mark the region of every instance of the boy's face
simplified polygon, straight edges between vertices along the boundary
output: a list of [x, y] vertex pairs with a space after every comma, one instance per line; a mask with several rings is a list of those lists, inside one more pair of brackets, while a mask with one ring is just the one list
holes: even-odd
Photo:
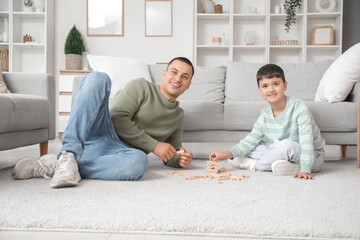
[[285, 83], [282, 78], [279, 78], [275, 77], [273, 78], [262, 78], [259, 82], [258, 90], [259, 90], [261, 96], [267, 101], [271, 104], [275, 104], [278, 103], [284, 99], [284, 92], [285, 92], [287, 88], [287, 84], [286, 80]]

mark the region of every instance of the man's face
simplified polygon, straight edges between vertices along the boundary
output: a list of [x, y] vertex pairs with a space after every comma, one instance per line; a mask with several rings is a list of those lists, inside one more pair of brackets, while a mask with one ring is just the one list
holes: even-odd
[[179, 60], [174, 60], [163, 73], [162, 78], [163, 76], [163, 81], [160, 87], [161, 92], [169, 101], [174, 102], [177, 98], [180, 95], [184, 92], [190, 87], [191, 83], [192, 74], [192, 70], [191, 66], [186, 63]]
[[276, 77], [272, 78], [263, 78], [259, 81], [259, 85], [258, 89], [262, 97], [271, 104], [275, 104], [283, 100], [284, 96], [284, 92], [285, 92], [287, 88], [287, 84], [286, 80], [285, 83], [282, 78], [279, 78]]

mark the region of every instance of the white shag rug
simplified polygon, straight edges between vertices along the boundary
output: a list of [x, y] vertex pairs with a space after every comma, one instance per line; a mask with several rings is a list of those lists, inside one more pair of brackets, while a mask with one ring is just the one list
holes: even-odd
[[[141, 180], [132, 182], [116, 182], [93, 180], [82, 180], [78, 186], [73, 188], [53, 189], [49, 187], [49, 180], [41, 179], [34, 179], [18, 181], [12, 180], [10, 168], [0, 170], [0, 230], [12, 229], [74, 231], [125, 232], [166, 233], [243, 236], [301, 237], [338, 238], [360, 238], [360, 169], [356, 169], [356, 161], [342, 161], [326, 162], [321, 172], [315, 175], [315, 181], [300, 180], [289, 177], [277, 177], [269, 172], [255, 172], [232, 169], [226, 162], [220, 162], [219, 166], [228, 168], [232, 175], [248, 174], [249, 178], [239, 181], [224, 180], [222, 184], [216, 183], [214, 179], [204, 179], [186, 180], [177, 175], [166, 175], [166, 172], [173, 170], [165, 166], [157, 159], [150, 160], [150, 168]], [[206, 160], [194, 160], [188, 172], [192, 176], [205, 173]]]

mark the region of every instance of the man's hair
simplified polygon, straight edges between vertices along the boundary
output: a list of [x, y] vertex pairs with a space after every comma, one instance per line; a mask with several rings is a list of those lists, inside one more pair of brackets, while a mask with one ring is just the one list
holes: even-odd
[[187, 64], [190, 66], [191, 66], [192, 70], [192, 74], [191, 79], [193, 76], [195, 71], [194, 70], [193, 64], [192, 64], [190, 60], [184, 57], [175, 57], [177, 58], [173, 58], [168, 64], [166, 70], [168, 70], [168, 68], [171, 64], [173, 61], [178, 60]]
[[256, 76], [258, 87], [259, 85], [259, 81], [264, 78], [270, 79], [271, 78], [276, 78], [274, 77], [281, 78], [285, 83], [285, 77], [283, 69], [277, 65], [273, 64], [269, 64], [262, 66], [258, 71]]

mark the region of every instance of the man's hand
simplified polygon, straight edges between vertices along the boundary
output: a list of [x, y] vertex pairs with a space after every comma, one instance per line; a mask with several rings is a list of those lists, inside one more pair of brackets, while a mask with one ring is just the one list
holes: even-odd
[[306, 180], [308, 179], [313, 180], [315, 179], [312, 175], [308, 173], [300, 172], [301, 173], [294, 174], [294, 176], [292, 177], [300, 179], [303, 178]]
[[233, 156], [231, 152], [231, 151], [222, 152], [214, 151], [209, 154], [209, 160], [212, 161], [216, 161], [228, 159], [232, 159], [233, 157]]
[[153, 152], [155, 155], [159, 157], [166, 163], [171, 159], [175, 157], [176, 155], [176, 150], [171, 144], [163, 142], [158, 142]]
[[179, 152], [180, 156], [180, 158], [179, 162], [180, 166], [184, 168], [188, 168], [190, 165], [192, 161], [192, 157], [193, 157], [192, 153], [188, 152], [186, 152], [186, 151], [182, 146], [178, 152]]

